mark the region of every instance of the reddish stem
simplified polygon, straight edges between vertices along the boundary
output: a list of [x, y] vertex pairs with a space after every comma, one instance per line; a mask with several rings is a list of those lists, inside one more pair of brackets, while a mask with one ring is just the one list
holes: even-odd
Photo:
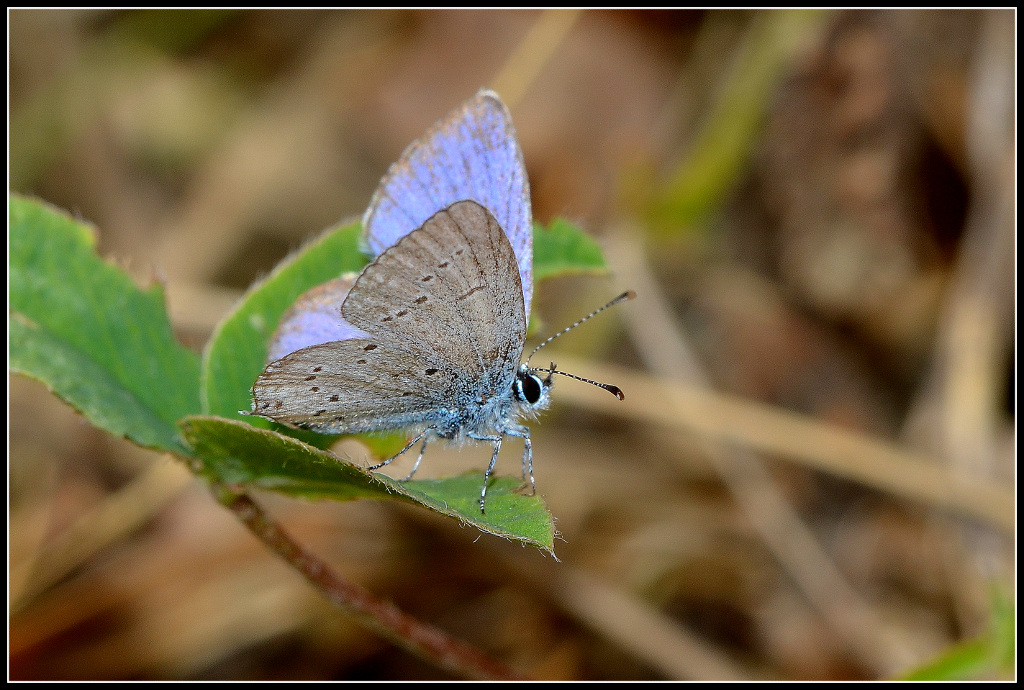
[[272, 520], [249, 496], [223, 486], [214, 488], [220, 502], [233, 511], [258, 538], [301, 573], [332, 602], [354, 614], [360, 622], [393, 642], [433, 664], [469, 678], [497, 680], [524, 679], [521, 675], [502, 663], [491, 658], [476, 648], [452, 637], [443, 631], [413, 618], [393, 605], [378, 598], [367, 590], [339, 576], [323, 561], [299, 545]]

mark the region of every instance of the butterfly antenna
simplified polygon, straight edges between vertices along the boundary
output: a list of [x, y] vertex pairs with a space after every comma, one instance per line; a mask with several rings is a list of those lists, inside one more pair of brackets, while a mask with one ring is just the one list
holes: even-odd
[[[632, 291], [627, 291], [574, 323], [551, 336], [541, 343], [531, 352], [526, 361], [527, 365], [534, 355], [541, 349], [556, 339], [580, 325], [603, 311], [621, 302], [635, 298], [635, 293]], [[553, 366], [549, 373], [556, 373], [568, 376], [573, 376], [560, 371], [553, 371]], [[605, 385], [584, 379], [579, 379], [601, 386]], [[550, 370], [540, 369], [537, 371], [548, 371]]]
[[606, 390], [614, 395], [620, 400], [624, 400], [624, 395], [620, 388], [614, 385], [599, 382], [562, 371], [556, 369], [556, 365], [552, 361], [550, 369], [532, 369], [532, 371], [548, 372], [548, 381], [550, 383], [551, 375], [556, 374], [568, 377], [597, 386]]

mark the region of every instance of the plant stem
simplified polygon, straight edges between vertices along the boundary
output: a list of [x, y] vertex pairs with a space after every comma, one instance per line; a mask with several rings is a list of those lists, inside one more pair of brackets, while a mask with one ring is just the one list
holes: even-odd
[[393, 605], [380, 599], [364, 588], [339, 576], [326, 563], [294, 541], [251, 497], [216, 483], [212, 488], [220, 502], [235, 513], [244, 524], [265, 544], [300, 572], [332, 602], [355, 615], [360, 622], [393, 642], [429, 662], [458, 674], [477, 679], [504, 680], [524, 679], [520, 674], [474, 647], [452, 637], [443, 631], [413, 618]]

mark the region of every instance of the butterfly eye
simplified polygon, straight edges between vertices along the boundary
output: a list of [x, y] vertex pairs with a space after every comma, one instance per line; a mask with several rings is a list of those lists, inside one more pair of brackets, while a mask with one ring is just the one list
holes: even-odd
[[543, 387], [542, 381], [536, 375], [520, 373], [517, 377], [516, 384], [516, 392], [517, 398], [531, 405], [535, 405], [541, 398]]

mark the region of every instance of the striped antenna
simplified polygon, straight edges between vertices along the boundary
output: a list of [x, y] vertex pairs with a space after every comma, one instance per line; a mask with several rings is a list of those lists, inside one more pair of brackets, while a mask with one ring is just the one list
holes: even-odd
[[[559, 337], [570, 331], [593, 317], [612, 306], [624, 301], [635, 298], [635, 293], [632, 291], [627, 291], [574, 323], [551, 336], [543, 342], [538, 345], [530, 354], [526, 361], [527, 366], [534, 355], [541, 349]], [[549, 371], [549, 373], [556, 373], [568, 376], [573, 376], [560, 371], [554, 371], [554, 364], [551, 370], [539, 369], [537, 371]], [[596, 385], [605, 386], [601, 384], [585, 379], [580, 379]]]
[[620, 400], [624, 400], [624, 395], [620, 388], [611, 384], [606, 384], [565, 372], [556, 369], [556, 365], [552, 361], [550, 369], [537, 368], [539, 369], [531, 369], [528, 371], [541, 372], [545, 372], [549, 373], [548, 380], [549, 383], [551, 375], [556, 374], [568, 377], [597, 386], [606, 390], [614, 395]]

